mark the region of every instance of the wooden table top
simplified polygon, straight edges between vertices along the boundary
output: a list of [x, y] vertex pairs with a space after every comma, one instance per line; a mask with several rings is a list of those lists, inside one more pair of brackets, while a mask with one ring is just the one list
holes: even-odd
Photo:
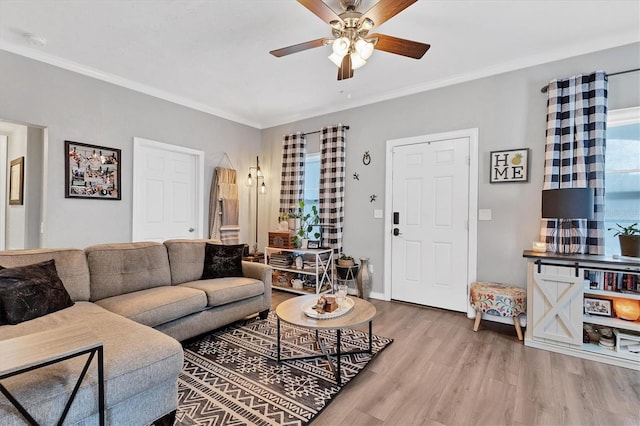
[[95, 334], [86, 327], [81, 325], [73, 325], [27, 335], [15, 338], [0, 341], [0, 376], [58, 359], [100, 346], [102, 343]]
[[303, 313], [303, 309], [310, 303], [314, 302], [318, 299], [319, 295], [305, 295], [286, 300], [278, 305], [276, 309], [276, 314], [281, 320], [294, 325], [312, 329], [340, 329], [350, 327], [355, 327], [369, 322], [376, 316], [376, 307], [369, 302], [359, 298], [353, 297], [349, 298], [354, 301], [354, 308], [349, 312], [336, 318], [326, 319], [317, 319], [309, 317]]

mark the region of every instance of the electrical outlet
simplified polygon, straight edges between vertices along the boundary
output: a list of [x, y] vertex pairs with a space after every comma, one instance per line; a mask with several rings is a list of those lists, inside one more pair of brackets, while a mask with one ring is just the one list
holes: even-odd
[[378, 219], [382, 219], [383, 217], [383, 210], [381, 209], [374, 209], [374, 218]]

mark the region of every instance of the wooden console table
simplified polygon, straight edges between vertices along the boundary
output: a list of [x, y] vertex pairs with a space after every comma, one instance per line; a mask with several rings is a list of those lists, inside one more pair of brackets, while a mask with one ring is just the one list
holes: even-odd
[[71, 394], [60, 417], [58, 424], [63, 423], [80, 386], [94, 357], [97, 353], [99, 410], [99, 420], [101, 426], [105, 424], [103, 353], [103, 345], [96, 335], [84, 326], [68, 326], [2, 341], [0, 343], [0, 390], [30, 424], [37, 425], [36, 421], [5, 387], [1, 382], [4, 379], [66, 360], [87, 354], [88, 357]]

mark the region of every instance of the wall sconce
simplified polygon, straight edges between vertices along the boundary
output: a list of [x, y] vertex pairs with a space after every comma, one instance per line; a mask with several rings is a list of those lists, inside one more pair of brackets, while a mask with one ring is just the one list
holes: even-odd
[[542, 190], [542, 218], [547, 219], [557, 219], [557, 222], [554, 234], [555, 253], [566, 254], [582, 253], [584, 250], [586, 238], [580, 231], [579, 227], [575, 226], [574, 220], [583, 219], [590, 219], [593, 217], [594, 203], [594, 192], [593, 188], [564, 188], [560, 189]]
[[256, 208], [255, 217], [255, 240], [253, 254], [259, 254], [258, 249], [258, 230], [259, 208], [259, 200], [258, 195], [263, 195], [267, 193], [267, 188], [264, 181], [264, 176], [260, 168], [259, 162], [259, 158], [257, 155], [256, 160], [256, 167], [250, 166], [248, 176], [245, 186], [252, 187], [255, 180], [256, 186], [256, 195], [255, 204]]

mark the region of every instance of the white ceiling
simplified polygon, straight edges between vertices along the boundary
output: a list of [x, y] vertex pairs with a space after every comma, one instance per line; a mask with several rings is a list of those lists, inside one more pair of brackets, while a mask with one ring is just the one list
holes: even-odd
[[[108, 81], [258, 128], [264, 128], [498, 73], [625, 44], [640, 41], [640, 0], [420, 0], [378, 28], [377, 32], [432, 44], [431, 48], [420, 61], [379, 51], [350, 80], [336, 81], [337, 69], [327, 58], [331, 49], [328, 45], [277, 59], [269, 54], [271, 50], [331, 35], [329, 26], [294, 0], [0, 0], [0, 48]], [[32, 46], [24, 36], [31, 32], [48, 41], [44, 47]], [[338, 0], [324, 0], [334, 11], [340, 11]], [[375, 0], [362, 0], [361, 12], [375, 4]]]

